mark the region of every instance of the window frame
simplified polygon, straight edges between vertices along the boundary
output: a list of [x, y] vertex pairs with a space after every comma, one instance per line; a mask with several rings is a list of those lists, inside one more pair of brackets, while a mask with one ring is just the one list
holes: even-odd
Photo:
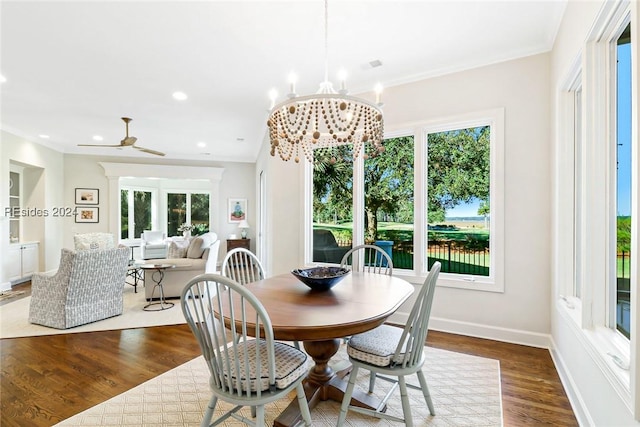
[[[637, 361], [632, 358], [632, 347], [638, 349], [638, 343], [633, 343], [633, 338], [639, 336], [632, 326], [631, 341], [616, 329], [615, 315], [616, 267], [616, 135], [616, 42], [631, 20], [631, 10], [628, 2], [621, 1], [605, 5], [589, 35], [582, 51], [570, 69], [564, 82], [559, 88], [559, 145], [557, 153], [559, 160], [556, 164], [556, 227], [555, 254], [556, 306], [561, 317], [566, 319], [591, 358], [595, 361], [608, 381], [633, 413], [632, 395], [639, 399], [638, 384], [631, 378]], [[573, 91], [581, 85], [582, 91], [582, 138], [581, 151], [576, 154], [573, 105], [574, 100]], [[639, 184], [637, 174], [632, 183], [632, 218], [637, 218]], [[577, 275], [582, 278], [579, 298], [573, 291]], [[578, 203], [569, 205], [562, 199], [570, 194], [579, 198]], [[635, 295], [631, 300], [632, 320], [635, 315]], [[632, 240], [632, 252], [638, 248], [638, 238]], [[637, 166], [638, 147], [631, 154]], [[562, 165], [571, 166], [571, 172], [564, 172]], [[581, 183], [575, 173], [581, 167]], [[578, 259], [580, 263], [564, 263], [573, 259]]]
[[[420, 169], [422, 184], [422, 212], [426, 212], [427, 206], [427, 188], [426, 181], [427, 153], [428, 135], [432, 133], [485, 126], [490, 126], [490, 203], [491, 209], [490, 232], [490, 276], [480, 276], [464, 274], [446, 273], [440, 273], [438, 284], [443, 286], [464, 289], [498, 292], [504, 292], [505, 287], [504, 278], [504, 108], [498, 108], [437, 119], [422, 123], [420, 127], [420, 139], [419, 148], [420, 152], [416, 153], [416, 158], [422, 159]], [[427, 244], [426, 219], [423, 219], [423, 243], [418, 247], [421, 276], [427, 274], [426, 242]]]
[[[394, 269], [394, 274], [403, 277], [412, 282], [422, 282], [428, 273], [426, 253], [427, 231], [426, 210], [427, 206], [426, 163], [427, 158], [426, 153], [427, 135], [438, 131], [459, 129], [467, 127], [490, 126], [491, 130], [490, 145], [490, 198], [491, 212], [490, 247], [491, 259], [490, 276], [474, 276], [448, 273], [440, 275], [438, 286], [451, 287], [479, 291], [504, 292], [505, 287], [504, 280], [504, 108], [495, 108], [423, 121], [399, 126], [385, 133], [384, 139], [406, 136], [414, 136], [414, 205], [414, 270]], [[363, 244], [364, 239], [364, 161], [360, 155], [353, 163], [354, 175], [353, 179], [354, 195], [353, 245]], [[304, 231], [304, 261], [306, 265], [315, 265], [312, 258], [313, 248], [312, 236], [313, 224], [312, 206], [313, 200], [313, 165], [309, 162], [305, 162], [304, 174], [305, 190], [303, 227]]]

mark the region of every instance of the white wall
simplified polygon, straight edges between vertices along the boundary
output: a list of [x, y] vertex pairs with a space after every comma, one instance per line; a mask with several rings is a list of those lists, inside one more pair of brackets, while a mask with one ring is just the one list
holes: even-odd
[[[410, 123], [501, 107], [505, 108], [505, 289], [504, 293], [486, 292], [439, 287], [436, 293], [431, 324], [432, 328], [535, 345], [547, 346], [550, 329], [550, 193], [549, 54], [543, 54], [385, 89], [384, 96], [385, 130], [401, 129]], [[303, 235], [299, 219], [293, 214], [303, 214], [302, 166], [270, 158], [264, 146], [258, 165], [268, 165], [274, 201], [269, 211], [271, 229], [269, 233], [275, 249], [273, 274], [289, 271], [302, 263]], [[400, 316], [408, 312], [408, 303], [398, 311]]]
[[[64, 181], [66, 203], [73, 205], [75, 196], [75, 188], [97, 188], [100, 192], [99, 207], [100, 223], [75, 223], [73, 219], [66, 221], [65, 226], [64, 241], [65, 247], [73, 247], [73, 235], [77, 233], [83, 233], [109, 230], [110, 216], [115, 213], [109, 203], [109, 183], [104, 169], [98, 162], [130, 163], [156, 165], [214, 167], [224, 169], [219, 189], [219, 200], [212, 200], [215, 212], [215, 218], [212, 224], [213, 230], [217, 232], [222, 241], [219, 254], [221, 260], [226, 252], [226, 239], [229, 234], [239, 234], [236, 224], [231, 224], [226, 221], [227, 198], [242, 198], [248, 200], [248, 221], [253, 228], [256, 221], [255, 189], [254, 187], [255, 165], [250, 163], [219, 162], [170, 161], [163, 159], [129, 159], [118, 157], [106, 157], [75, 155], [66, 155]], [[252, 239], [252, 247], [254, 243], [255, 230], [251, 227], [248, 231], [248, 237]]]
[[[577, 417], [582, 425], [609, 426], [625, 426], [638, 425], [624, 399], [603, 370], [603, 364], [582, 331], [577, 326], [579, 322], [567, 315], [566, 307], [560, 306], [559, 296], [568, 288], [566, 281], [572, 281], [570, 270], [561, 267], [568, 261], [572, 262], [570, 255], [574, 242], [568, 238], [557, 237], [553, 247], [552, 275], [554, 279], [550, 301], [553, 344], [552, 353]], [[553, 147], [551, 161], [553, 173], [552, 187], [555, 193], [552, 228], [559, 237], [562, 230], [573, 226], [572, 217], [562, 214], [573, 210], [573, 186], [565, 171], [573, 169], [572, 143], [567, 144], [561, 135], [559, 119], [563, 116], [561, 100], [562, 89], [579, 55], [605, 1], [569, 1], [551, 56], [551, 112], [553, 131]], [[640, 26], [640, 17], [635, 6], [635, 17], [632, 16], [632, 26]], [[640, 50], [636, 45], [636, 55]]]
[[[7, 258], [5, 255], [8, 248], [9, 236], [9, 222], [3, 209], [8, 206], [9, 192], [8, 176], [10, 162], [14, 162], [40, 169], [28, 169], [27, 178], [30, 186], [34, 191], [31, 199], [25, 199], [23, 208], [36, 208], [51, 211], [55, 207], [66, 206], [63, 189], [64, 173], [64, 156], [56, 151], [26, 140], [4, 131], [0, 131], [0, 174], [1, 178], [0, 197], [2, 210], [0, 214], [0, 263], [4, 263]], [[63, 225], [65, 219], [58, 217], [48, 216], [43, 217], [25, 218], [23, 229], [25, 238], [40, 241], [39, 253], [40, 269], [44, 271], [57, 268], [60, 256], [60, 250], [63, 246]], [[6, 282], [6, 266], [0, 264], [0, 285]]]
[[227, 198], [243, 198], [248, 200], [248, 220], [252, 226], [248, 231], [248, 237], [252, 239], [252, 247], [255, 247], [257, 212], [255, 186], [254, 188], [255, 165], [251, 163], [176, 161], [149, 159], [126, 159], [119, 157], [102, 157], [64, 154], [41, 145], [23, 139], [5, 131], [1, 131], [0, 158], [0, 176], [2, 176], [0, 191], [1, 208], [0, 219], [1, 240], [0, 245], [0, 288], [6, 281], [4, 262], [9, 240], [9, 222], [3, 211], [8, 206], [9, 190], [8, 183], [9, 163], [14, 162], [32, 167], [26, 177], [33, 189], [33, 198], [24, 202], [37, 205], [23, 206], [50, 210], [54, 207], [75, 207], [75, 188], [97, 188], [99, 192], [99, 223], [76, 223], [73, 217], [53, 217], [25, 219], [24, 238], [40, 241], [40, 271], [54, 270], [58, 267], [61, 247], [73, 247], [73, 235], [77, 233], [107, 231], [112, 209], [109, 205], [108, 181], [103, 168], [97, 163], [101, 161], [211, 167], [224, 168], [224, 173], [220, 185], [218, 202], [214, 208], [218, 219], [215, 230], [222, 240], [219, 256], [221, 260], [226, 251], [226, 237], [230, 234], [238, 234], [237, 225], [226, 222]]
[[273, 157], [269, 155], [269, 142], [266, 138], [256, 161], [256, 177], [255, 188], [257, 201], [259, 192], [259, 175], [262, 170], [266, 178], [267, 224], [265, 230], [258, 230], [261, 239], [264, 239], [266, 249], [265, 253], [256, 252], [263, 262], [267, 276], [287, 273], [293, 269], [303, 265], [303, 243], [300, 237], [303, 232], [302, 224], [303, 206], [301, 202], [301, 198], [303, 191], [303, 165], [292, 162], [282, 162], [279, 157]]

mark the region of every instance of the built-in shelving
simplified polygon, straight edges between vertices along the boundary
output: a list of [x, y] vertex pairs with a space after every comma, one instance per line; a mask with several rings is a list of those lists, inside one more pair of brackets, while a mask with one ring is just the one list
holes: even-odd
[[11, 171], [10, 174], [9, 184], [10, 188], [9, 195], [9, 205], [12, 210], [12, 213], [9, 217], [9, 239], [10, 243], [15, 243], [20, 242], [21, 232], [21, 225], [20, 216], [15, 214], [15, 210], [19, 210], [21, 203], [21, 177], [20, 173]]

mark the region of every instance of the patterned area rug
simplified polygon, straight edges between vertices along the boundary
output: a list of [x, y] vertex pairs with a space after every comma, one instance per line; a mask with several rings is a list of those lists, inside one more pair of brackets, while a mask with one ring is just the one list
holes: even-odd
[[[408, 389], [415, 426], [464, 426], [477, 427], [502, 425], [502, 417], [499, 361], [425, 347], [426, 359], [424, 370], [437, 414], [431, 417], [420, 391]], [[208, 384], [209, 373], [202, 356], [180, 366], [105, 402], [61, 422], [57, 426], [198, 426], [211, 395]], [[336, 426], [340, 406], [338, 402], [326, 401], [318, 404], [311, 412], [313, 427]], [[365, 416], [349, 411], [346, 425], [361, 427], [399, 426], [400, 424]], [[289, 399], [282, 399], [266, 407], [267, 424], [272, 425], [273, 421], [288, 405], [294, 396]], [[399, 393], [397, 389], [388, 403], [388, 413], [402, 416], [402, 410]], [[368, 373], [361, 370], [358, 374], [356, 386], [366, 391], [368, 385]], [[374, 394], [382, 398], [391, 385], [385, 381], [377, 381]], [[344, 344], [333, 360], [337, 363], [347, 358]], [[224, 426], [240, 426], [239, 422], [232, 419], [220, 424]], [[415, 375], [408, 377], [408, 383], [417, 384], [417, 379]], [[250, 418], [250, 409], [244, 408], [241, 414]]]
[[169, 309], [155, 312], [143, 311], [143, 307], [146, 303], [144, 289], [139, 287], [136, 294], [133, 287], [125, 285], [123, 294], [124, 302], [123, 314], [107, 319], [63, 330], [32, 324], [28, 321], [30, 297], [23, 298], [0, 306], [0, 338], [10, 338], [99, 331], [108, 330], [114, 330], [186, 323], [178, 300], [174, 300], [175, 306]]

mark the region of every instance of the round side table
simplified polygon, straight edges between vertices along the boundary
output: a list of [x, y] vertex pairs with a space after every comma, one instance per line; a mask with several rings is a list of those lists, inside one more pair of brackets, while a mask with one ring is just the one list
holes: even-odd
[[[145, 275], [148, 270], [151, 274], [151, 278], [155, 283], [154, 287], [151, 294], [150, 302], [142, 308], [147, 311], [158, 311], [168, 309], [174, 306], [174, 302], [166, 302], [164, 295], [162, 282], [166, 269], [176, 268], [174, 264], [143, 264], [138, 267], [145, 271]], [[157, 287], [159, 290], [159, 301], [153, 301], [153, 297]]]

